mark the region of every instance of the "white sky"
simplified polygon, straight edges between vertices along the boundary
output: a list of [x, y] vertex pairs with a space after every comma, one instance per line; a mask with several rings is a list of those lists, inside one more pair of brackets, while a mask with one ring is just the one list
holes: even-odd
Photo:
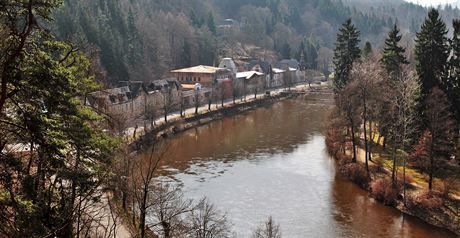
[[429, 6], [436, 6], [440, 4], [452, 3], [450, 4], [456, 3], [456, 0], [406, 0], [406, 1], [415, 3], [419, 3], [420, 5]]

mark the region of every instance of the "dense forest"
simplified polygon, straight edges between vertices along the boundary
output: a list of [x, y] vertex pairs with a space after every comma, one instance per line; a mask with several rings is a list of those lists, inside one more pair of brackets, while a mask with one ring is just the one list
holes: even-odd
[[[365, 1], [305, 0], [167, 0], [66, 0], [1, 0], [0, 8], [0, 237], [114, 237], [118, 224], [129, 223], [131, 227], [120, 226], [129, 238], [129, 228], [140, 237], [148, 237], [148, 215], [158, 222], [151, 230], [166, 237], [234, 237], [227, 217], [205, 198], [193, 201], [185, 198], [178, 188], [153, 184], [158, 168], [170, 145], [166, 139], [135, 160], [130, 136], [126, 135], [127, 118], [98, 113], [85, 102], [88, 94], [101, 88], [97, 81], [115, 85], [120, 80], [153, 80], [163, 76], [169, 69], [197, 64], [214, 64], [223, 56], [239, 57], [238, 47], [250, 46], [272, 52], [279, 58], [305, 57], [307, 69], [324, 67], [324, 55], [330, 54], [335, 67], [334, 81], [335, 105], [327, 132], [326, 143], [330, 153], [340, 160], [340, 171], [362, 186], [371, 189], [376, 199], [391, 205], [402, 203], [421, 217], [432, 212], [448, 216], [443, 226], [458, 231], [458, 213], [460, 204], [452, 205], [450, 197], [458, 188], [460, 144], [460, 20], [450, 20], [459, 11], [448, 7], [442, 10], [427, 10], [412, 4], [403, 3], [367, 5]], [[254, 237], [264, 237], [268, 233], [281, 238], [279, 225], [270, 218], [254, 231]], [[417, 180], [419, 186], [411, 187], [411, 177]], [[287, 73], [285, 82], [291, 82], [292, 75]], [[360, 146], [365, 153], [361, 157], [357, 151]], [[165, 96], [163, 104], [167, 115], [167, 100]], [[195, 108], [196, 119], [202, 119]], [[136, 140], [136, 124], [132, 137]], [[419, 191], [424, 185], [428, 191]], [[375, 154], [382, 151], [380, 159]]]
[[[215, 65], [221, 57], [232, 57], [237, 58], [240, 51], [231, 49], [240, 45], [257, 47], [274, 52], [280, 58], [300, 58], [300, 50], [304, 51], [305, 60], [309, 68], [317, 68], [318, 53], [329, 54], [334, 46], [335, 34], [342, 22], [350, 17], [361, 32], [363, 42], [369, 41], [375, 47], [382, 47], [384, 37], [393, 24], [397, 21], [408, 39], [413, 39], [415, 34], [426, 14], [426, 8], [397, 0], [376, 2], [370, 5], [369, 1], [357, 0], [346, 1], [334, 0], [180, 0], [163, 1], [101, 0], [93, 1], [65, 0], [64, 6], [55, 12], [54, 30], [60, 39], [72, 42], [81, 47], [99, 63], [104, 76], [108, 85], [116, 85], [119, 80], [137, 80], [146, 81], [158, 79], [171, 69], [200, 64]], [[230, 18], [236, 21], [236, 30], [225, 34], [220, 29], [225, 19]], [[458, 14], [458, 10], [447, 7], [441, 11], [447, 22], [451, 22], [454, 15]], [[252, 54], [249, 58], [261, 58], [261, 56]]]

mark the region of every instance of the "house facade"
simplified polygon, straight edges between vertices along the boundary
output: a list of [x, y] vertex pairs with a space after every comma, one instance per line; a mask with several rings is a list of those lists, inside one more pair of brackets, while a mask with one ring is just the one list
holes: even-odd
[[170, 72], [172, 76], [178, 80], [182, 84], [194, 84], [198, 83], [206, 87], [212, 87], [216, 82], [216, 80], [221, 79], [231, 78], [232, 72], [228, 69], [209, 66], [200, 65], [192, 67], [174, 70]]

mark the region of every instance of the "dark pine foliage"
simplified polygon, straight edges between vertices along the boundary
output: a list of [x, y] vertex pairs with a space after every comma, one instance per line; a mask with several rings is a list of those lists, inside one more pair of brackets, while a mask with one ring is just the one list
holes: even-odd
[[448, 31], [445, 24], [442, 20], [438, 10], [434, 9], [431, 9], [420, 30], [416, 35], [417, 36], [416, 41], [415, 52], [417, 60], [417, 72], [420, 78], [422, 89], [422, 104], [424, 98], [429, 94], [433, 87], [440, 86], [441, 80], [446, 76], [447, 70], [447, 62], [449, 55], [449, 50], [448, 39], [446, 35]]
[[342, 26], [337, 34], [337, 38], [336, 47], [334, 51], [334, 57], [333, 62], [336, 68], [336, 72], [334, 82], [334, 88], [337, 92], [344, 88], [347, 84], [349, 80], [349, 75], [352, 68], [354, 62], [361, 57], [361, 51], [359, 47], [360, 39], [360, 33], [356, 27], [352, 23], [351, 19], [348, 19]]
[[396, 23], [393, 28], [390, 32], [387, 39], [385, 40], [385, 44], [382, 56], [381, 62], [384, 66], [391, 78], [395, 76], [395, 74], [398, 76], [401, 70], [401, 65], [410, 63], [406, 60], [405, 53], [405, 49], [398, 44], [401, 40], [402, 36]]

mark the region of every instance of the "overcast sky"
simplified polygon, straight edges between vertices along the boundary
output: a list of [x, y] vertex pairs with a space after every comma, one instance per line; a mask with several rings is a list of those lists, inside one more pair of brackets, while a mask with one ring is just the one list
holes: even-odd
[[450, 3], [454, 3], [457, 1], [455, 0], [405, 0], [407, 1], [421, 4], [422, 5], [428, 6], [432, 5], [436, 6], [440, 4]]

